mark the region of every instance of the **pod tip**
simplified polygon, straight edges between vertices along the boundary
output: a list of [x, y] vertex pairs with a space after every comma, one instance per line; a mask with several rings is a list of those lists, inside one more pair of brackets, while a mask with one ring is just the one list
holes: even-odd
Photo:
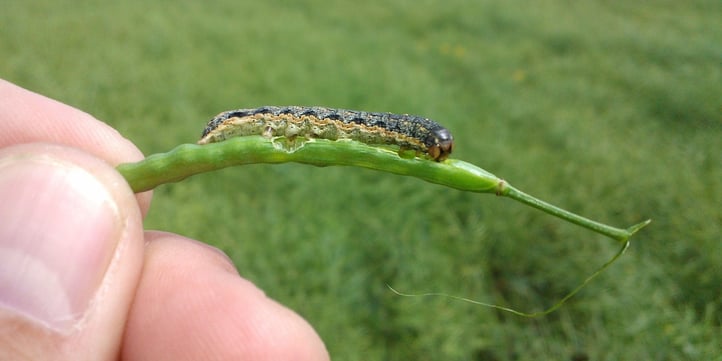
[[652, 219], [649, 219], [634, 225], [625, 230], [629, 233], [628, 237], [630, 237], [646, 226], [651, 223]]

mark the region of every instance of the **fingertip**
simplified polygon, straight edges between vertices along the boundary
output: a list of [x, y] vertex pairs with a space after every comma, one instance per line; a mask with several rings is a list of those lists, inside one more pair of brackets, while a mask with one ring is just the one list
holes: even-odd
[[145, 235], [148, 240], [143, 276], [129, 318], [123, 350], [124, 357], [131, 359], [144, 359], [165, 360], [209, 358], [213, 359], [262, 360], [292, 359], [297, 360], [328, 360], [328, 354], [322, 342], [314, 330], [303, 318], [268, 297], [251, 282], [239, 277], [231, 261], [218, 250], [203, 243], [164, 233], [152, 233]]

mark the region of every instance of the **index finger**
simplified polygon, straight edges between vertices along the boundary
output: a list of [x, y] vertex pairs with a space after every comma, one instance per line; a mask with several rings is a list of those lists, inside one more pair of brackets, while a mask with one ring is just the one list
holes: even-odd
[[[131, 142], [110, 126], [96, 119], [89, 114], [67, 105], [25, 89], [4, 80], [0, 79], [0, 148], [15, 144], [41, 142], [58, 143], [80, 149], [101, 159], [114, 166], [121, 163], [134, 162], [144, 158], [142, 152]], [[147, 212], [151, 196], [151, 192], [136, 195], [143, 214]]]

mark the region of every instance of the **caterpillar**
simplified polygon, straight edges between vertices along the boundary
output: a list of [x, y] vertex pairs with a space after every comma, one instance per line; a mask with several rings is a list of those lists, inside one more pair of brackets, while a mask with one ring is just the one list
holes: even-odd
[[197, 144], [205, 144], [217, 142], [237, 136], [262, 135], [267, 137], [282, 136], [292, 139], [299, 136], [332, 140], [349, 139], [372, 145], [394, 145], [399, 147], [399, 152], [411, 150], [438, 162], [445, 160], [453, 151], [453, 137], [448, 130], [433, 120], [415, 115], [360, 111], [319, 107], [289, 106], [265, 106], [257, 108], [232, 110], [220, 113], [208, 122]]

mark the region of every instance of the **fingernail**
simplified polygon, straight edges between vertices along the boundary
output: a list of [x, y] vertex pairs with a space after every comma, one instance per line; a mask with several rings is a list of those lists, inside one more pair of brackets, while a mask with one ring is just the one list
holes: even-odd
[[114, 252], [121, 225], [119, 214], [108, 190], [89, 173], [75, 165], [41, 156], [21, 159], [13, 158], [0, 159], [0, 306], [23, 315], [50, 328], [61, 331], [70, 329], [82, 318], [103, 277]]

